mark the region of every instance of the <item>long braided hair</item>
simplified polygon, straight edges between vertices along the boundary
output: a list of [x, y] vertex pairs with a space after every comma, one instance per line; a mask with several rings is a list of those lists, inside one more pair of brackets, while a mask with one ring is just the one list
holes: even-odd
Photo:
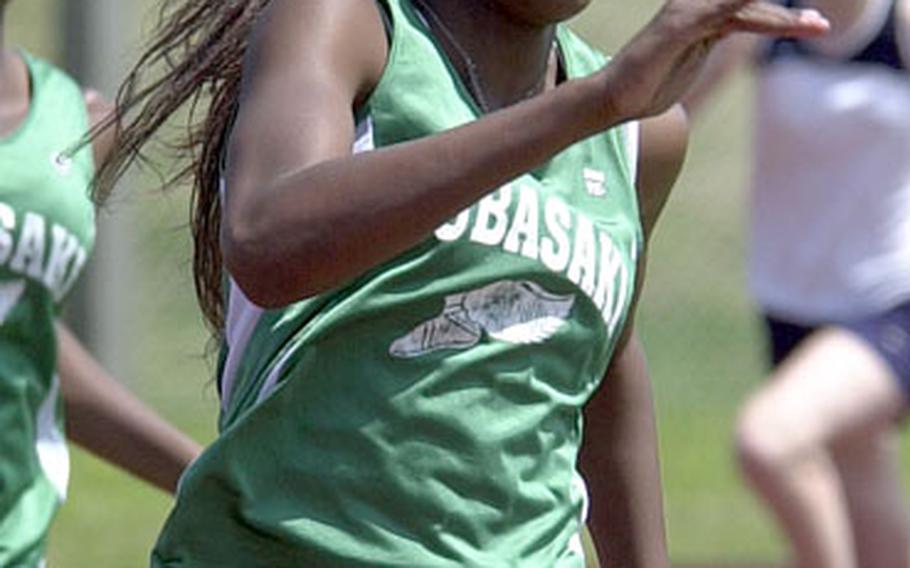
[[147, 47], [119, 89], [116, 98], [116, 111], [95, 129], [93, 136], [112, 128], [116, 136], [116, 147], [99, 168], [92, 194], [95, 204], [102, 205], [109, 196], [117, 180], [135, 163], [146, 164], [152, 162], [146, 151], [148, 144], [171, 118], [178, 114], [187, 121], [176, 135], [164, 141], [164, 145], [179, 157], [177, 170], [164, 177], [165, 187], [186, 181], [192, 181], [190, 221], [194, 246], [193, 269], [197, 297], [207, 322], [216, 335], [222, 332], [224, 320], [223, 281], [223, 262], [219, 244], [221, 213], [219, 190], [221, 161], [236, 108], [241, 78], [242, 64], [253, 25], [270, 0], [162, 0], [157, 25]]

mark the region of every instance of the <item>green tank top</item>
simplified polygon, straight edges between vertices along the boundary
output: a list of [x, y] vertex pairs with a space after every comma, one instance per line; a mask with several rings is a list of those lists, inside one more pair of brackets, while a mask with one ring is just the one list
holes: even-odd
[[[475, 203], [418, 245], [342, 287], [277, 310], [261, 311], [235, 286], [230, 287], [226, 340], [220, 364], [221, 435], [183, 477], [177, 502], [153, 553], [153, 566], [188, 567], [382, 566], [581, 567], [585, 563], [578, 538], [586, 491], [575, 466], [582, 435], [582, 407], [600, 383], [628, 313], [642, 239], [634, 182], [634, 126], [590, 137]], [[479, 112], [423, 22], [407, 0], [385, 0], [393, 30], [386, 72], [360, 114], [355, 152], [364, 152], [447, 130], [478, 118]], [[587, 76], [605, 65], [605, 59], [561, 26], [557, 42], [568, 78]]]
[[89, 148], [72, 155], [67, 152], [87, 131], [88, 121], [83, 92], [68, 76], [42, 61], [22, 53], [31, 79], [31, 104], [26, 120], [10, 135], [0, 139], [0, 402], [0, 566], [38, 567], [44, 552], [45, 537], [54, 514], [65, 495], [69, 467], [62, 429], [62, 403], [56, 371], [57, 362], [55, 324], [59, 306], [82, 269], [94, 239], [94, 209], [86, 193], [95, 168]]

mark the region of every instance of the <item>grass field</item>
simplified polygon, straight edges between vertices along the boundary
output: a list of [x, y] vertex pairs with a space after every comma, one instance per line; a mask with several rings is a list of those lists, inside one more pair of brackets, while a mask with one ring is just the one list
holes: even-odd
[[[742, 226], [747, 143], [748, 83], [740, 80], [695, 128], [689, 163], [654, 241], [648, 284], [639, 319], [641, 334], [649, 351], [656, 390], [671, 553], [677, 562], [771, 562], [781, 559], [782, 548], [769, 521], [741, 486], [733, 470], [728, 449], [731, 425], [738, 403], [761, 377], [761, 336], [744, 291]], [[162, 197], [145, 192], [114, 211], [136, 218], [136, 231], [129, 235], [141, 273], [132, 278], [135, 301], [121, 331], [134, 337], [132, 353], [136, 371], [127, 382], [165, 416], [203, 442], [213, 438], [217, 403], [205, 349], [205, 336], [192, 295], [183, 196]], [[49, 560], [55, 568], [144, 566], [149, 548], [169, 507], [169, 499], [76, 450], [70, 498], [53, 531]], [[575, 25], [582, 34], [609, 52], [646, 19], [658, 2], [623, 3], [600, 0]], [[13, 4], [9, 25], [15, 39], [49, 56], [58, 55], [57, 35], [49, 31], [53, 0], [33, 0]]]

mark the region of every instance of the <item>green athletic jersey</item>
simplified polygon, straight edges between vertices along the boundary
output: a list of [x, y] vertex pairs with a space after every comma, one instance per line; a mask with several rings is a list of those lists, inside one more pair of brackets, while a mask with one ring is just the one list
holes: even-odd
[[65, 494], [69, 467], [62, 429], [62, 403], [56, 371], [56, 338], [54, 326], [60, 304], [83, 267], [94, 239], [94, 209], [86, 192], [95, 167], [89, 148], [71, 156], [66, 153], [87, 131], [88, 121], [83, 92], [69, 77], [48, 64], [23, 53], [31, 77], [31, 105], [25, 121], [11, 135], [0, 139], [0, 402], [0, 567], [38, 567], [43, 555], [46, 535], [52, 518]]
[[[220, 366], [221, 436], [183, 476], [177, 503], [152, 554], [153, 567], [472, 566], [582, 567], [584, 562], [578, 539], [586, 488], [575, 468], [582, 432], [581, 409], [600, 383], [628, 312], [642, 237], [634, 185], [634, 125], [589, 138], [495, 191], [452, 219], [419, 245], [337, 289], [274, 311], [257, 309], [235, 285], [230, 287], [226, 340]], [[360, 114], [355, 151], [362, 152], [437, 133], [476, 119], [479, 111], [408, 0], [384, 0], [392, 23], [390, 56], [384, 75]], [[606, 60], [562, 27], [557, 39], [567, 77], [583, 77], [602, 67]]]

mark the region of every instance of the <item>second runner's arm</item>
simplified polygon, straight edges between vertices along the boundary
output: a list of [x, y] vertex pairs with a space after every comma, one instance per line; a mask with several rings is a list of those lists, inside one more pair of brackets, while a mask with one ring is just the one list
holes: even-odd
[[59, 357], [58, 365], [65, 408], [67, 437], [94, 454], [163, 490], [173, 493], [184, 470], [201, 451], [200, 446], [162, 419], [104, 371], [66, 327], [59, 323], [57, 327]]

